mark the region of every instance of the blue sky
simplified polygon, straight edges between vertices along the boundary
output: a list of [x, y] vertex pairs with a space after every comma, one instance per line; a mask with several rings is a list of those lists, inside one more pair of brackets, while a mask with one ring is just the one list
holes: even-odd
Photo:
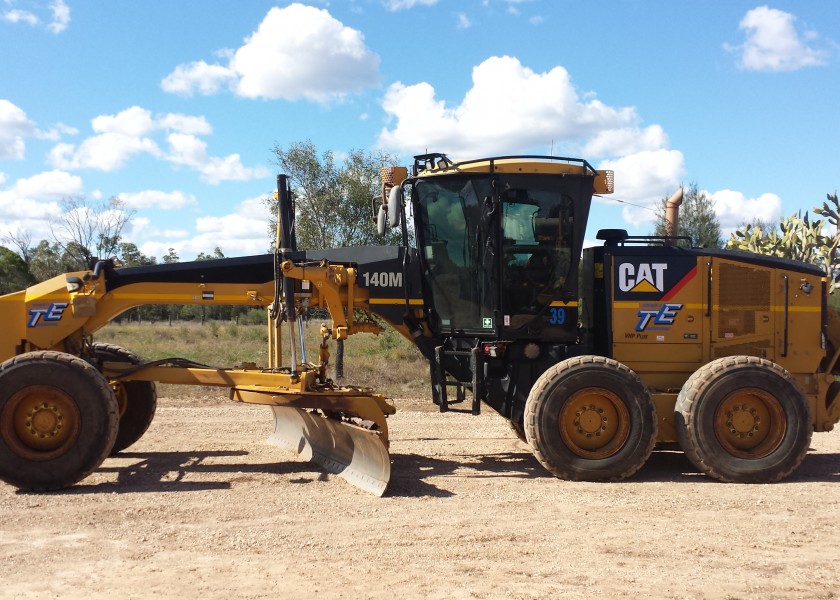
[[62, 198], [84, 198], [92, 204], [118, 195], [135, 213], [123, 237], [159, 260], [171, 246], [184, 261], [219, 246], [228, 257], [262, 252], [267, 248], [266, 215], [259, 199], [271, 193], [277, 169], [271, 149], [307, 139], [340, 157], [351, 149], [386, 150], [408, 165], [413, 154], [438, 150], [456, 159], [522, 152], [574, 156], [616, 171], [616, 194], [594, 204], [587, 236], [591, 241], [599, 228], [624, 228], [640, 236], [653, 231], [651, 207], [681, 184], [695, 181], [712, 196], [725, 232], [756, 217], [773, 222], [800, 209], [808, 211], [840, 187], [840, 1], [741, 2], [506, 0], [345, 0], [286, 3], [223, 0], [189, 1], [0, 0], [0, 237], [27, 231], [35, 242], [50, 236], [50, 221], [59, 211]]

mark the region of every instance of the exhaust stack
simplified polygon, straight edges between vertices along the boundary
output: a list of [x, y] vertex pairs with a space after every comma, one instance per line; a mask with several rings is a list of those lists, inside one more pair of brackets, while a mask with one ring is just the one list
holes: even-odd
[[683, 189], [681, 186], [666, 202], [665, 225], [665, 236], [667, 237], [666, 244], [670, 246], [674, 245], [674, 238], [679, 235], [679, 208], [683, 200]]

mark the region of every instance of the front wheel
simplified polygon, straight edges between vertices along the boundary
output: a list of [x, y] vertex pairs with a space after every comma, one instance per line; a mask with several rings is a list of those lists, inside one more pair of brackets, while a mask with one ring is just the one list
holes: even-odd
[[114, 393], [103, 376], [90, 364], [74, 356], [60, 352], [40, 351], [17, 356], [0, 364], [0, 479], [19, 488], [37, 491], [47, 491], [69, 486], [83, 479], [98, 467], [109, 454], [117, 434], [118, 422], [118, 406]]
[[801, 387], [788, 371], [771, 361], [749, 356], [733, 356], [718, 359], [702, 367], [687, 380], [680, 392], [675, 407], [675, 426], [679, 443], [690, 460], [697, 468], [715, 479], [726, 482], [763, 483], [779, 481], [794, 471], [806, 456], [813, 431], [811, 408]]
[[563, 479], [596, 481], [625, 479], [640, 469], [650, 455], [656, 440], [657, 426], [655, 407], [650, 395], [638, 376], [626, 366], [611, 359], [598, 356], [581, 356], [568, 359], [551, 367], [537, 379], [526, 402], [525, 433], [536, 458], [552, 474]]

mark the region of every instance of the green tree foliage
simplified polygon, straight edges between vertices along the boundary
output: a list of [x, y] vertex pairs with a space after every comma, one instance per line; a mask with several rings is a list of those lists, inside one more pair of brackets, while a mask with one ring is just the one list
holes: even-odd
[[832, 195], [827, 193], [827, 200], [819, 207], [815, 207], [812, 212], [823, 218], [812, 220], [807, 213], [800, 211], [781, 220], [778, 228], [767, 228], [749, 224], [735, 231], [727, 243], [728, 248], [743, 250], [792, 259], [819, 265], [823, 268], [831, 281], [829, 293], [838, 287], [838, 283], [833, 280], [840, 265], [837, 254], [840, 238], [838, 231], [838, 221], [840, 221], [840, 203], [836, 192]]
[[22, 290], [35, 283], [35, 279], [30, 272], [27, 264], [19, 254], [5, 247], [0, 246], [0, 295], [6, 294]]
[[135, 266], [143, 266], [156, 264], [156, 257], [148, 257], [141, 252], [134, 243], [122, 242], [119, 245], [117, 255], [122, 266], [128, 267]]
[[54, 241], [60, 245], [63, 252], [74, 265], [74, 270], [86, 269], [92, 258], [109, 258], [117, 256], [120, 249], [122, 230], [135, 212], [126, 208], [125, 202], [115, 196], [102, 203], [91, 203], [83, 198], [69, 197], [61, 200], [62, 212], [51, 224]]
[[38, 281], [44, 281], [51, 278], [66, 272], [79, 270], [76, 261], [65, 253], [62, 245], [56, 242], [51, 243], [46, 240], [42, 240], [38, 245], [31, 248], [31, 257], [29, 261], [29, 270], [33, 277]]
[[[692, 182], [684, 191], [683, 201], [679, 209], [679, 230], [678, 235], [690, 237], [696, 246], [711, 248], [719, 248], [723, 246], [723, 242], [720, 224], [714, 209], [714, 202], [705, 192], [700, 190], [697, 182]], [[654, 235], [659, 236], [664, 236], [666, 232], [666, 203], [669, 198], [663, 198], [656, 210], [656, 225]]]
[[[381, 167], [394, 164], [394, 159], [386, 154], [373, 154], [358, 150], [351, 150], [341, 166], [336, 165], [333, 153], [329, 151], [319, 154], [313, 143], [308, 141], [292, 144], [287, 150], [276, 145], [273, 150], [281, 171], [290, 178], [296, 208], [295, 225], [298, 249], [312, 249], [401, 243], [400, 229], [389, 229], [385, 236], [378, 236], [374, 208], [381, 194]], [[338, 340], [335, 359], [336, 378], [343, 378], [344, 340]], [[273, 240], [276, 227], [275, 216], [269, 225], [269, 233]], [[276, 204], [271, 198], [268, 202], [272, 212], [276, 215]]]
[[219, 259], [226, 258], [220, 247], [216, 246], [212, 254], [201, 252], [196, 256], [196, 261], [209, 260]]
[[[381, 194], [380, 168], [394, 163], [393, 158], [386, 154], [373, 154], [358, 150], [352, 150], [341, 165], [337, 165], [333, 153], [329, 151], [319, 153], [311, 141], [293, 143], [287, 150], [276, 145], [273, 151], [281, 171], [289, 176], [296, 207], [296, 235], [299, 249], [311, 249], [376, 244], [399, 243], [399, 231], [389, 231], [384, 240], [377, 235], [373, 199]], [[272, 240], [277, 221], [273, 218], [269, 230]], [[272, 198], [266, 201], [276, 215], [276, 205]]]

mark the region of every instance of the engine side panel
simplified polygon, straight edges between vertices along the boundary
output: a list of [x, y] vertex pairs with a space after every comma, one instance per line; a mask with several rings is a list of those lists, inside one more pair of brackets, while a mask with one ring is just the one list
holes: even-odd
[[816, 372], [824, 355], [822, 312], [822, 279], [820, 270], [790, 262], [754, 261], [739, 253], [642, 246], [609, 248], [604, 251], [605, 285], [608, 299], [610, 350], [612, 357], [636, 370], [651, 389], [658, 391], [678, 391], [686, 379], [703, 364], [723, 356], [750, 355], [774, 361], [800, 377], [807, 388], [807, 378]]

